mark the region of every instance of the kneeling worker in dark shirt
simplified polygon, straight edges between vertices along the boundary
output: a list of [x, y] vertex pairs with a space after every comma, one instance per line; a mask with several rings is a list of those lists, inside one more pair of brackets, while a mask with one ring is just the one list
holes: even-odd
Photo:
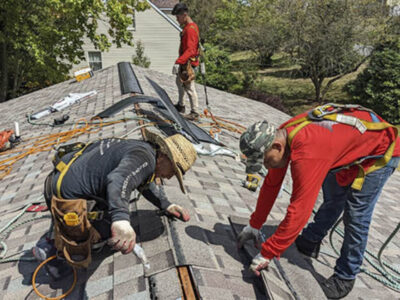
[[[186, 138], [179, 134], [164, 138], [150, 131], [146, 131], [147, 142], [139, 140], [128, 140], [111, 138], [100, 140], [90, 144], [79, 154], [75, 151], [66, 154], [61, 158], [62, 164], [68, 166], [67, 171], [59, 171], [57, 167], [48, 177], [45, 184], [45, 196], [47, 204], [52, 210], [53, 220], [58, 218], [55, 216], [54, 199], [60, 199], [66, 203], [68, 199], [86, 199], [88, 215], [93, 211], [101, 211], [103, 216], [98, 220], [88, 218], [98, 234], [96, 241], [105, 240], [114, 249], [126, 254], [132, 251], [136, 242], [136, 234], [130, 223], [129, 199], [133, 190], [138, 190], [148, 200], [168, 215], [176, 217], [183, 221], [188, 221], [190, 217], [187, 210], [176, 204], [171, 203], [161, 188], [158, 188], [154, 181], [156, 177], [169, 179], [175, 175], [179, 182], [181, 190], [185, 193], [182, 175], [192, 166], [196, 159], [196, 152], [193, 146]], [[56, 238], [56, 248], [60, 251]], [[75, 156], [74, 162], [70, 163]], [[92, 202], [93, 206], [88, 205]]]

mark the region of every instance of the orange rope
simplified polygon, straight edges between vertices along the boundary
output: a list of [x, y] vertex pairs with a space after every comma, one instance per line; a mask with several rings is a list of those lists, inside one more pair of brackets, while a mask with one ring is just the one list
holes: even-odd
[[[53, 147], [85, 134], [96, 133], [100, 131], [102, 127], [103, 127], [126, 121], [124, 120], [120, 120], [108, 122], [103, 122], [99, 118], [99, 123], [89, 124], [84, 118], [75, 123], [73, 129], [68, 131], [30, 138], [25, 141], [31, 141], [31, 142], [8, 151], [1, 152], [0, 155], [18, 154], [0, 161], [0, 180], [9, 174], [12, 170], [13, 165], [20, 160], [32, 154], [49, 151], [53, 149]], [[83, 122], [83, 126], [79, 124]]]
[[38, 291], [36, 287], [36, 278], [37, 274], [42, 267], [47, 263], [52, 260], [56, 258], [56, 255], [54, 255], [41, 262], [34, 272], [33, 274], [32, 281], [32, 285], [33, 289], [38, 296], [43, 299], [50, 300], [59, 300], [64, 298], [70, 294], [73, 290], [75, 287], [77, 280], [77, 272], [75, 268], [73, 268], [74, 277], [73, 282], [69, 290], [65, 293], [59, 296], [55, 297], [49, 297], [45, 296]]
[[[208, 118], [212, 120], [214, 122], [209, 123], [205, 123], [208, 125], [212, 127], [209, 131], [210, 134], [213, 138], [215, 135], [215, 133], [219, 133], [224, 129], [233, 132], [237, 133], [242, 134], [246, 128], [240, 124], [220, 117], [214, 116], [209, 110], [205, 109], [204, 111], [204, 115], [200, 116], [203, 117]], [[206, 126], [203, 124], [199, 125], [202, 126]]]

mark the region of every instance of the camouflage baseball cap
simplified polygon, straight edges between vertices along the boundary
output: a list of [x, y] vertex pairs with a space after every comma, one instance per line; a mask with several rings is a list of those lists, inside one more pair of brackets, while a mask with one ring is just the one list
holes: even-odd
[[277, 129], [273, 125], [269, 124], [266, 120], [262, 121], [259, 121], [248, 127], [246, 131], [241, 135], [240, 140], [240, 149], [243, 154], [247, 156], [246, 171], [248, 173], [256, 173], [260, 171], [263, 165], [263, 157], [264, 153], [272, 144], [275, 138]]

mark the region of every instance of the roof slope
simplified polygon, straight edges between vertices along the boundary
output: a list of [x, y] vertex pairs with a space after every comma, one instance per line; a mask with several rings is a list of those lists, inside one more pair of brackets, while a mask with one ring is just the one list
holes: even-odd
[[[158, 214], [154, 206], [144, 199], [131, 203], [132, 221], [139, 240], [150, 260], [151, 269], [147, 271], [133, 254], [123, 255], [105, 249], [94, 257], [93, 263], [87, 271], [79, 271], [77, 288], [67, 299], [149, 299], [156, 296], [160, 299], [177, 299], [182, 295], [174, 266], [191, 265], [198, 290], [203, 299], [265, 299], [262, 282], [248, 271], [249, 259], [243, 252], [237, 250], [233, 232], [228, 219], [231, 215], [246, 220], [254, 209], [257, 195], [241, 187], [240, 182], [245, 176], [244, 167], [241, 162], [225, 156], [200, 156], [191, 170], [185, 176], [186, 195], [182, 194], [175, 178], [166, 181], [165, 190], [170, 200], [188, 208], [192, 219], [187, 223], [173, 222]], [[95, 72], [95, 76], [80, 83], [70, 80], [13, 100], [0, 104], [0, 128], [9, 128], [14, 121], [19, 121], [23, 140], [72, 129], [73, 125], [55, 128], [43, 125], [34, 126], [26, 122], [25, 115], [33, 111], [38, 111], [70, 93], [97, 90], [97, 96], [73, 105], [59, 113], [40, 119], [40, 123], [46, 123], [63, 114], [68, 114], [71, 121], [91, 117], [129, 95], [121, 95], [117, 66]], [[29, 156], [15, 164], [11, 173], [0, 182], [0, 229], [18, 213], [16, 209], [41, 197], [44, 178], [52, 170], [51, 158], [54, 152], [41, 152]], [[256, 120], [267, 119], [277, 126], [290, 117], [264, 104], [214, 89], [208, 88], [209, 98], [214, 114], [248, 126]], [[396, 193], [400, 193], [398, 172], [390, 179], [377, 206], [371, 229], [369, 247], [376, 249], [395, 225], [400, 214]], [[31, 288], [31, 276], [38, 263], [26, 262], [0, 264], [0, 299], [37, 299]], [[18, 227], [6, 239], [9, 254], [29, 250], [49, 228], [49, 219], [44, 219]], [[288, 256], [281, 257], [282, 266], [288, 266], [288, 274], [299, 286], [304, 285], [303, 279], [292, 275], [302, 271], [327, 277], [331, 274], [335, 259], [329, 256], [332, 252], [325, 243], [324, 253], [319, 260], [306, 260], [302, 263], [297, 263]], [[362, 273], [348, 299], [393, 299], [399, 295]], [[135, 71], [145, 95], [157, 97], [156, 93], [145, 77], [151, 78], [164, 88], [174, 102], [178, 98], [174, 77], [153, 71], [134, 67]], [[70, 141], [85, 141], [114, 136], [118, 137], [130, 132], [138, 124], [134, 121], [105, 127], [100, 131], [82, 135]], [[55, 283], [42, 273], [36, 281], [40, 284], [39, 291], [49, 296], [61, 295], [70, 286], [71, 278]], [[266, 224], [276, 225], [284, 216], [289, 200], [289, 193], [283, 193], [277, 202]], [[238, 135], [223, 131], [219, 136], [221, 141], [233, 149], [238, 150]], [[394, 263], [399, 263], [400, 247], [398, 240], [389, 245], [386, 258]], [[125, 109], [113, 118], [128, 118], [134, 116], [131, 109]], [[205, 106], [203, 88], [197, 85], [201, 106]], [[272, 270], [268, 274], [276, 282], [284, 284]], [[298, 291], [301, 297], [307, 298], [307, 289]], [[135, 131], [128, 138], [140, 138], [139, 132]], [[286, 188], [291, 189], [289, 176], [286, 180]], [[24, 215], [23, 219], [41, 214], [37, 213], [32, 215]], [[308, 285], [317, 284], [311, 280]]]

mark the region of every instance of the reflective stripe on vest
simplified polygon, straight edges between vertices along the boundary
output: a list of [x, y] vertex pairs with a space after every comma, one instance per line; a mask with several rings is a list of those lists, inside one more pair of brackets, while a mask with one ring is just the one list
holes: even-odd
[[[291, 122], [283, 127], [286, 128], [297, 125], [289, 134], [288, 139], [289, 146], [291, 146], [292, 141], [295, 136], [301, 129], [310, 124], [317, 121], [328, 120], [352, 126], [358, 129], [362, 135], [366, 130], [373, 131], [381, 131], [393, 127], [395, 134], [394, 140], [381, 158], [376, 160], [373, 165], [366, 170], [365, 171], [360, 162], [355, 164], [359, 167], [358, 173], [351, 187], [356, 190], [361, 190], [365, 179], [365, 176], [387, 165], [392, 157], [395, 147], [398, 134], [398, 129], [392, 124], [385, 122], [371, 122], [354, 117], [338, 113], [338, 112], [352, 109], [372, 112], [372, 110], [356, 105], [325, 104], [327, 105], [320, 106], [310, 111], [307, 116]], [[345, 168], [346, 166], [341, 167]]]

